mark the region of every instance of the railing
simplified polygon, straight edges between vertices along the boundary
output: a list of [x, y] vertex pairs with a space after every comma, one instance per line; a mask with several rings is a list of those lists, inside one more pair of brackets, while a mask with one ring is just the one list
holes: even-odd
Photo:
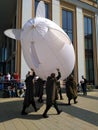
[[16, 81], [18, 80], [9, 80], [11, 81], [5, 80], [1, 80], [0, 83], [0, 90], [5, 89], [9, 86], [20, 87], [22, 87], [20, 86], [25, 83], [24, 82], [23, 80]]
[[0, 81], [0, 93], [2, 93], [2, 96], [0, 96], [5, 98], [6, 97], [19, 97], [23, 92], [25, 88], [25, 85], [24, 80], [18, 80], [20, 81], [14, 80], [9, 80], [11, 81], [6, 80]]

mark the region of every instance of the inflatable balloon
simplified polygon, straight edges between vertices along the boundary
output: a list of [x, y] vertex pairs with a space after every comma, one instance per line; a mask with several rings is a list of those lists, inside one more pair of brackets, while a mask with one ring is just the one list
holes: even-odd
[[[56, 73], [56, 69], [59, 68], [61, 72], [62, 78], [63, 79], [64, 79], [69, 76], [69, 75], [72, 71], [74, 67], [75, 61], [75, 55], [73, 46], [68, 36], [57, 24], [50, 20], [38, 15], [38, 11], [37, 13], [38, 17], [36, 16], [35, 18], [28, 20], [25, 24], [22, 29], [10, 29], [5, 31], [4, 33], [8, 36], [15, 39], [21, 40], [22, 50], [23, 48], [23, 54], [26, 61], [26, 62], [30, 68], [33, 68], [38, 76], [44, 79], [45, 79], [52, 73]], [[39, 12], [39, 9], [38, 10]]]

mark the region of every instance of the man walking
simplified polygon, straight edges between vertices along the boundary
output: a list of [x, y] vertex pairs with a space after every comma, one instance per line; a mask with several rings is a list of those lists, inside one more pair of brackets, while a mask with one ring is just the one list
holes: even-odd
[[55, 77], [55, 73], [53, 73], [47, 78], [46, 87], [46, 97], [47, 95], [46, 102], [46, 108], [43, 114], [43, 117], [46, 118], [48, 117], [47, 113], [52, 106], [53, 104], [57, 112], [57, 114], [60, 114], [62, 111], [58, 109], [58, 107], [56, 101], [56, 94], [57, 86], [57, 82], [60, 78], [61, 77], [61, 73], [60, 73], [59, 69], [57, 69], [58, 73], [58, 75], [59, 76]]

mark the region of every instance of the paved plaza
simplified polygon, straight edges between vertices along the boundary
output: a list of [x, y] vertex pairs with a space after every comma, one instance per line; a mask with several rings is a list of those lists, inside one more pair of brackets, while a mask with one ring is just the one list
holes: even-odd
[[[37, 106], [41, 108], [39, 110], [38, 112], [34, 112], [34, 110], [31, 105], [27, 110], [29, 113], [29, 114], [24, 116], [20, 114], [21, 112], [23, 102], [23, 98], [0, 98], [0, 130], [98, 130], [98, 89], [96, 89], [88, 93], [88, 95], [86, 96], [82, 96], [82, 93], [79, 93], [78, 96], [78, 102], [77, 104], [73, 104], [73, 101], [71, 101], [72, 106], [69, 106], [65, 103], [67, 103], [67, 98], [65, 93], [63, 93], [63, 96], [64, 100], [58, 100], [59, 108], [62, 109], [63, 112], [59, 115], [57, 115], [55, 110], [53, 107], [48, 111], [49, 118], [44, 118], [43, 119], [42, 114], [45, 108], [45, 100], [44, 103], [40, 104], [37, 101], [37, 99], [35, 99], [37, 103]], [[45, 99], [45, 94], [44, 96], [44, 101]]]

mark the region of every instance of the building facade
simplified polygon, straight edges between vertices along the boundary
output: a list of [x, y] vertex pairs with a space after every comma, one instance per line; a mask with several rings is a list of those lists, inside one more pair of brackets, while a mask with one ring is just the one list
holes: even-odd
[[[84, 75], [87, 79], [90, 84], [98, 85], [98, 0], [43, 0], [45, 3], [46, 14], [46, 18], [48, 18], [55, 22], [57, 24], [67, 33], [71, 40], [73, 44], [75, 51], [76, 60], [74, 69], [73, 73], [76, 81], [77, 83], [81, 81], [81, 76]], [[6, 42], [9, 43], [9, 41], [12, 42], [16, 42], [16, 43], [13, 48], [12, 47], [14, 53], [10, 57], [10, 58], [9, 62], [6, 62], [6, 71], [12, 71], [10, 72], [17, 71], [20, 75], [21, 79], [24, 79], [26, 74], [27, 73], [29, 69], [24, 59], [21, 46], [20, 41], [15, 41], [8, 38], [6, 38]], [[17, 7], [15, 19], [16, 22], [12, 22], [16, 27], [17, 28], [22, 28], [25, 23], [30, 19], [35, 17], [37, 4], [38, 4], [39, 0], [17, 0]], [[10, 68], [10, 70], [7, 69]]]

